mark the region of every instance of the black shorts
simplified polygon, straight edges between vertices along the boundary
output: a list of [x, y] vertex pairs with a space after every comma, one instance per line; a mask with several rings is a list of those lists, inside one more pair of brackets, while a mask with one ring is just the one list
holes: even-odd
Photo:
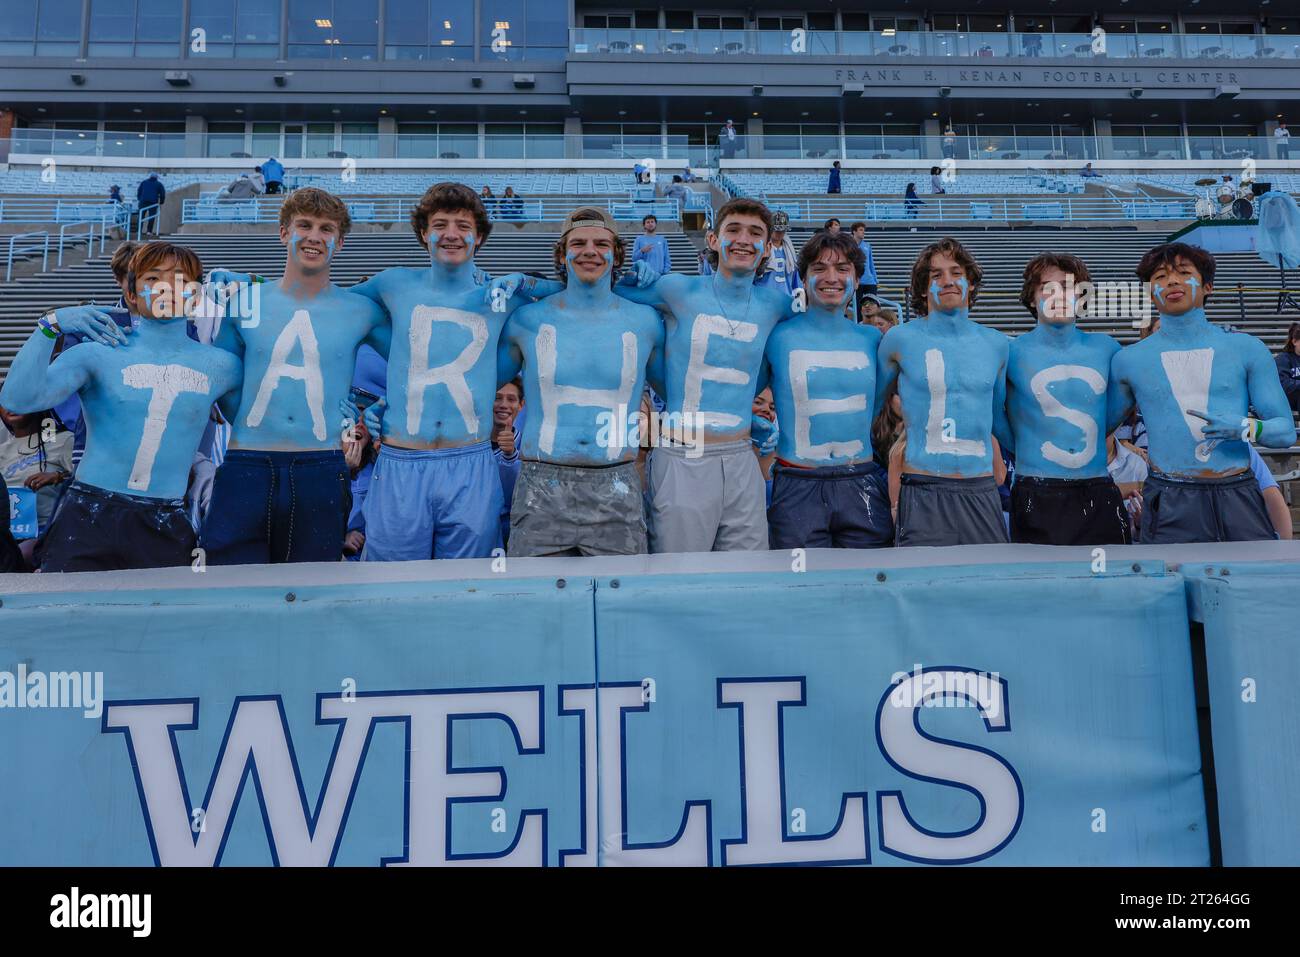
[[41, 572], [69, 572], [137, 569], [191, 565], [196, 544], [196, 535], [182, 500], [174, 501], [132, 496], [74, 482], [64, 493], [41, 544], [40, 567]]
[[1011, 491], [1010, 530], [1012, 543], [1059, 545], [1131, 545], [1132, 539], [1127, 510], [1120, 489], [1109, 476], [1083, 479], [1058, 479], [1017, 475]]
[[1004, 543], [1008, 541], [998, 485], [992, 476], [968, 478], [945, 477], [903, 473], [897, 515], [896, 544], [900, 546], [937, 546]]
[[1277, 536], [1269, 518], [1261, 490], [1253, 473], [1248, 471], [1225, 478], [1193, 480], [1176, 479], [1152, 472], [1144, 483], [1141, 529], [1141, 544], [1172, 544], [1212, 542], [1274, 540]]
[[782, 550], [811, 547], [872, 548], [892, 545], [894, 532], [884, 470], [873, 461], [847, 466], [800, 468], [778, 464], [773, 467], [772, 495], [768, 515], [770, 548]]

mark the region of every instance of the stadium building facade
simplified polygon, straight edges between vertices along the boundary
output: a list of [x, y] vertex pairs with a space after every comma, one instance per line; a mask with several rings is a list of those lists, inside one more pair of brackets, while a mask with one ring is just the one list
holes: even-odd
[[[213, 159], [277, 156], [291, 161], [338, 159], [606, 160], [648, 155], [705, 165], [722, 157], [828, 163], [832, 160], [1224, 160], [1277, 158], [1276, 123], [1300, 112], [1300, 10], [1281, 2], [1057, 0], [1002, 6], [971, 0], [894, 0], [869, 10], [863, 4], [813, 3], [805, 10], [773, 0], [695, 9], [536, 0], [7, 0], [0, 28], [0, 147], [13, 155]], [[737, 134], [720, 145], [719, 132], [729, 118]]]

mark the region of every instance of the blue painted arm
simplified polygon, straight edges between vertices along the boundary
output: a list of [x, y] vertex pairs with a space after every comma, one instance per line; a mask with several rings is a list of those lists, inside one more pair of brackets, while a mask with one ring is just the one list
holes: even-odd
[[514, 379], [519, 373], [522, 367], [523, 359], [522, 352], [509, 334], [502, 334], [499, 342], [497, 358], [498, 368], [498, 388]]
[[1006, 366], [1004, 362], [995, 384], [993, 399], [993, 433], [1002, 448], [1010, 453], [1014, 453], [1014, 439], [1007, 412], [1006, 403], [1007, 392], [1006, 385]]
[[1106, 433], [1108, 435], [1113, 432], [1123, 423], [1135, 406], [1136, 400], [1131, 387], [1124, 377], [1120, 359], [1122, 351], [1115, 354], [1112, 363], [1107, 395], [1107, 410]]
[[89, 374], [84, 360], [90, 349], [70, 349], [61, 355], [54, 363], [50, 362], [55, 342], [38, 329], [23, 346], [14, 359], [0, 393], [0, 404], [12, 412], [26, 414], [50, 409], [76, 392], [88, 381]]
[[1258, 347], [1252, 344], [1247, 369], [1250, 403], [1262, 423], [1258, 443], [1273, 448], [1287, 448], [1295, 443], [1297, 435], [1287, 397], [1279, 379], [1273, 358], [1264, 345], [1256, 340]]
[[898, 376], [899, 368], [895, 359], [894, 345], [889, 341], [895, 330], [891, 329], [882, 339], [877, 354], [877, 366], [875, 396], [873, 402], [873, 409], [877, 415], [884, 407], [885, 398]]
[[647, 382], [653, 391], [658, 395], [663, 395], [665, 391], [666, 368], [665, 359], [665, 348], [666, 332], [662, 320], [658, 326], [655, 343], [647, 367]]

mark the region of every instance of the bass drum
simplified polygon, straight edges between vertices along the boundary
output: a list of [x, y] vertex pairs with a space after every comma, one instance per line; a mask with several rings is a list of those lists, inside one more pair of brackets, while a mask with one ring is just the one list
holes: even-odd
[[1250, 199], [1242, 198], [1237, 198], [1232, 205], [1232, 214], [1236, 219], [1245, 220], [1252, 218], [1253, 214], [1253, 204]]
[[1207, 196], [1202, 196], [1197, 202], [1195, 208], [1195, 214], [1198, 219], [1204, 219], [1211, 218], [1215, 215], [1216, 207], [1212, 200]]

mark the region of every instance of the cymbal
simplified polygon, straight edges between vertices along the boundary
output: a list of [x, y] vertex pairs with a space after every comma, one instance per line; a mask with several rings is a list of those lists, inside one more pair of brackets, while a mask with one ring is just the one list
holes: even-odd
[[1215, 184], [1217, 180], [1210, 178], [1203, 178], [1195, 181], [1195, 186], [1210, 186]]

